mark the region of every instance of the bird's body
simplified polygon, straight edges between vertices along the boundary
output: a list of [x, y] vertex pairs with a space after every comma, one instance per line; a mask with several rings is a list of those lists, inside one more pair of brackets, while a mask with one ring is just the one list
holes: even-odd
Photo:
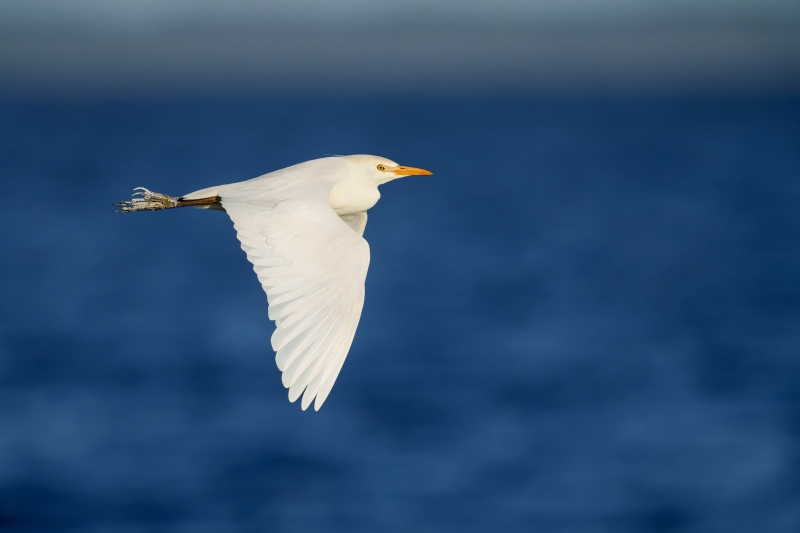
[[176, 198], [141, 189], [140, 197], [119, 204], [125, 212], [189, 206], [225, 210], [233, 220], [237, 235], [268, 297], [270, 318], [277, 324], [271, 340], [283, 383], [289, 390], [289, 399], [294, 402], [303, 392], [302, 408], [306, 409], [316, 397], [315, 410], [319, 408], [328, 396], [351, 345], [364, 303], [364, 283], [370, 259], [368, 243], [362, 237], [367, 221], [366, 213], [380, 198], [378, 186], [390, 180], [411, 175], [431, 175], [429, 171], [398, 165], [388, 159], [367, 155], [322, 158], [302, 163], [246, 181], [207, 188]]

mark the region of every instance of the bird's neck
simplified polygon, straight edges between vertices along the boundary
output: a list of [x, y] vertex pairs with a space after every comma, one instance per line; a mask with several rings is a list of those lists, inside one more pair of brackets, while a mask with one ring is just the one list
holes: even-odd
[[329, 198], [330, 203], [335, 212], [341, 216], [356, 213], [363, 212], [374, 206], [381, 197], [376, 184], [359, 180], [351, 179], [337, 182], [332, 189]]

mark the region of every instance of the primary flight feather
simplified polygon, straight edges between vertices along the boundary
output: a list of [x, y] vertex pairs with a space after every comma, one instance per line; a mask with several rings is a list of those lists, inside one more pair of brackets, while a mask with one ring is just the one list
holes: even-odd
[[385, 158], [368, 155], [350, 155], [311, 160], [246, 181], [203, 189], [177, 198], [138, 188], [134, 198], [116, 205], [124, 212], [166, 209], [188, 206], [226, 211], [232, 220], [242, 247], [251, 263], [268, 298], [269, 317], [277, 325], [271, 340], [284, 386], [289, 389], [289, 399], [293, 402], [303, 394], [301, 405], [304, 410], [313, 402], [317, 411], [327, 398], [349, 351], [360, 317], [364, 300], [364, 285], [370, 258], [369, 246], [363, 237], [368, 211], [380, 198], [378, 186], [394, 179], [414, 175], [432, 175], [427, 170], [399, 165]]

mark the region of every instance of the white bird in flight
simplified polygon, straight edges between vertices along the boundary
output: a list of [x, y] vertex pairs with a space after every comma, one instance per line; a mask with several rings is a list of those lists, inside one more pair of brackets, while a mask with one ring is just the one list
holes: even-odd
[[278, 170], [247, 181], [207, 188], [176, 198], [139, 187], [131, 200], [116, 204], [124, 212], [167, 209], [188, 206], [226, 211], [234, 223], [238, 238], [267, 295], [269, 317], [277, 325], [271, 339], [284, 386], [289, 389], [289, 401], [294, 402], [303, 393], [301, 405], [304, 411], [314, 401], [315, 410], [319, 409], [328, 396], [351, 346], [363, 307], [366, 276], [370, 258], [369, 246], [363, 236], [367, 221], [367, 210], [375, 205], [380, 197], [378, 186], [394, 179], [414, 175], [432, 175], [427, 170], [399, 165], [385, 158], [369, 155], [352, 155], [321, 158]]

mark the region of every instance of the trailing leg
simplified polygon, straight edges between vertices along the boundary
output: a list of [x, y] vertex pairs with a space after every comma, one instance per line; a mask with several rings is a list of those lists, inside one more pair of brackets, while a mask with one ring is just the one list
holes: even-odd
[[122, 208], [117, 212], [129, 212], [145, 210], [155, 210], [168, 209], [189, 206], [210, 206], [219, 203], [220, 198], [217, 196], [206, 198], [187, 200], [180, 198], [175, 198], [165, 194], [155, 193], [143, 187], [138, 187], [134, 190], [133, 199], [112, 205]]

